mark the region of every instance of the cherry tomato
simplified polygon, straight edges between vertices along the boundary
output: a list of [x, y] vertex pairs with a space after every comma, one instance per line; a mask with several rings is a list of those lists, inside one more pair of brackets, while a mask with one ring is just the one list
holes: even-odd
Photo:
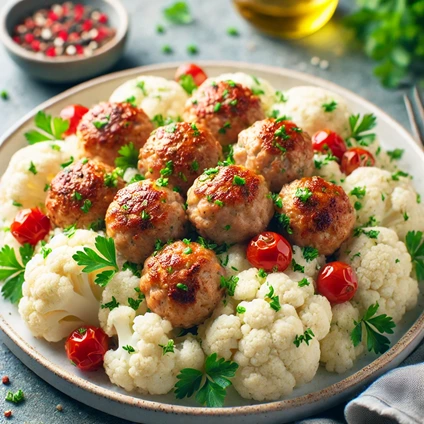
[[184, 64], [179, 66], [176, 72], [175, 76], [175, 80], [178, 82], [183, 75], [191, 75], [196, 85], [199, 86], [207, 79], [207, 76], [203, 69], [198, 66], [194, 64]]
[[250, 263], [257, 268], [261, 268], [268, 272], [275, 271], [284, 271], [290, 264], [292, 260], [292, 249], [290, 243], [280, 234], [273, 232], [263, 232], [252, 239], [249, 244], [247, 250], [247, 258]]
[[105, 353], [106, 353], [109, 347], [109, 338], [102, 329], [92, 326], [82, 326], [71, 333], [67, 339], [65, 345], [65, 349], [69, 360], [79, 368], [84, 371], [94, 371], [98, 369], [102, 366]]
[[325, 153], [327, 153], [330, 151], [336, 157], [341, 160], [344, 153], [347, 149], [344, 140], [336, 133], [327, 129], [325, 129], [315, 133], [312, 137], [313, 150]]
[[330, 303], [335, 304], [342, 303], [351, 300], [355, 294], [358, 286], [357, 277], [351, 266], [342, 262], [337, 261], [329, 263], [322, 267], [318, 275], [317, 282], [317, 291], [328, 299]]
[[30, 245], [35, 246], [39, 241], [44, 239], [49, 232], [51, 227], [49, 218], [45, 215], [42, 212], [39, 208], [33, 208], [31, 209], [25, 209], [18, 212], [13, 223], [11, 224], [10, 231], [17, 241], [21, 244], [29, 243]]
[[81, 119], [89, 110], [89, 109], [84, 106], [80, 105], [69, 105], [63, 109], [60, 113], [60, 117], [65, 120], [69, 120], [69, 127], [67, 131], [63, 134], [65, 137], [76, 133], [77, 127]]
[[370, 166], [374, 166], [375, 160], [372, 154], [367, 150], [360, 148], [351, 148], [344, 153], [341, 162], [341, 170], [347, 175], [351, 174], [353, 171], [359, 167]]

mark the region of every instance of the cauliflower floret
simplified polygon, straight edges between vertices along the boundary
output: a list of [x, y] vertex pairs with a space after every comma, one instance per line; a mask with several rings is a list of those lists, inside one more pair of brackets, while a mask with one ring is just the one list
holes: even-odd
[[[418, 296], [418, 282], [410, 277], [412, 269], [411, 258], [407, 251], [405, 244], [399, 240], [395, 232], [387, 228], [378, 227], [364, 228], [364, 233], [345, 242], [340, 249], [341, 255], [340, 260], [351, 265], [355, 271], [358, 279], [358, 288], [353, 299], [358, 305], [361, 315], [373, 304], [379, 303], [379, 313], [384, 313], [392, 317], [395, 323], [399, 322], [405, 313], [416, 305]], [[369, 234], [370, 230], [377, 234], [376, 238], [371, 238]]]
[[314, 156], [314, 168], [313, 175], [319, 176], [328, 181], [338, 185], [345, 179], [345, 175], [340, 169], [339, 163], [337, 161], [334, 156], [330, 155], [316, 153]]
[[112, 94], [110, 98], [110, 102], [125, 102], [128, 98], [135, 97], [134, 104], [143, 109], [146, 114], [152, 119], [157, 115], [162, 115], [164, 118], [169, 117], [173, 119], [179, 119], [182, 115], [188, 96], [184, 90], [177, 82], [160, 77], [152, 76], [141, 76], [127, 81], [116, 89]]
[[62, 142], [64, 141], [42, 142], [31, 145], [17, 151], [12, 157], [0, 183], [0, 203], [7, 206], [8, 210], [6, 215], [6, 210], [2, 208], [1, 216], [7, 215], [8, 220], [12, 220], [20, 208], [29, 208], [44, 205], [46, 195], [45, 191], [46, 187], [61, 169], [61, 164], [68, 162], [72, 156], [75, 160], [78, 156], [76, 144], [73, 140]]
[[[317, 254], [316, 249], [305, 247], [307, 248], [302, 248], [293, 244], [293, 258], [298, 265], [302, 266], [304, 270], [303, 272], [306, 276], [311, 278], [315, 280], [318, 274], [319, 270], [325, 263], [325, 256]], [[285, 272], [290, 275], [290, 271]], [[314, 258], [315, 254], [318, 255]]]
[[[294, 387], [310, 381], [315, 375], [319, 365], [320, 353], [319, 340], [323, 339], [329, 331], [332, 314], [330, 305], [326, 298], [314, 294], [314, 287], [312, 279], [304, 274], [292, 272], [290, 276], [283, 273], [273, 273], [265, 277], [259, 277], [257, 268], [252, 268], [239, 274], [239, 279], [235, 291], [234, 301], [245, 299], [238, 304], [235, 314], [228, 314], [210, 318], [198, 331], [203, 341], [202, 346], [206, 354], [216, 353], [227, 360], [238, 362], [239, 368], [233, 381], [234, 387], [242, 397], [259, 401], [274, 400], [291, 393]], [[304, 337], [305, 331], [311, 331], [314, 335], [310, 341], [298, 341]], [[273, 307], [270, 297], [277, 298], [281, 308]], [[309, 285], [299, 286], [298, 281], [307, 278]], [[271, 285], [274, 292], [270, 295]]]
[[262, 78], [251, 75], [242, 72], [238, 72], [234, 73], [228, 73], [222, 74], [216, 77], [208, 78], [203, 84], [212, 84], [213, 82], [226, 81], [231, 80], [237, 83], [245, 86], [252, 90], [254, 94], [258, 95], [261, 101], [263, 110], [264, 110], [265, 114], [275, 102], [276, 100], [275, 90], [268, 81]]
[[320, 341], [321, 349], [321, 361], [325, 366], [327, 371], [332, 372], [342, 373], [349, 369], [353, 366], [355, 359], [364, 352], [364, 347], [362, 343], [355, 348], [351, 340], [351, 333], [354, 327], [354, 321], [358, 321], [360, 317], [359, 310], [353, 306], [351, 302], [346, 302], [332, 306], [332, 318], [330, 332]]
[[252, 267], [251, 266], [247, 259], [246, 252], [247, 246], [240, 244], [236, 244], [229, 248], [228, 251], [223, 253], [218, 256], [221, 263], [224, 267], [228, 276], [235, 276], [239, 273]]
[[19, 304], [19, 313], [35, 337], [43, 338], [51, 342], [56, 342], [68, 336], [71, 331], [83, 324], [98, 325], [98, 317], [99, 299], [101, 295], [101, 288], [94, 283], [96, 272], [86, 273], [81, 272], [83, 267], [78, 265], [72, 256], [84, 247], [95, 249], [95, 238], [97, 234], [91, 231], [83, 230], [77, 230], [74, 236], [69, 238], [62, 234], [58, 234], [45, 247], [53, 249], [45, 258], [39, 252], [27, 264], [25, 272], [25, 281], [22, 288], [23, 296]]
[[[285, 93], [285, 97], [286, 101], [274, 104], [271, 108], [277, 116], [281, 116], [285, 115], [311, 136], [317, 131], [325, 129], [329, 129], [335, 132], [345, 139], [349, 134], [349, 118], [351, 112], [345, 100], [337, 94], [322, 88], [310, 86], [301, 86], [292, 88]], [[333, 102], [336, 103], [335, 107], [327, 111], [324, 105], [329, 105]]]
[[[201, 368], [204, 362], [204, 354], [198, 342], [190, 336], [175, 345], [171, 335], [172, 327], [170, 322], [153, 313], [148, 313], [136, 317], [136, 312], [128, 306], [120, 306], [111, 311], [107, 320], [107, 327], [113, 328], [119, 339], [119, 345], [117, 349], [106, 352], [104, 360], [104, 369], [112, 382], [128, 391], [136, 390], [142, 393], [155, 395], [168, 393], [174, 386], [177, 380], [176, 376], [182, 368], [188, 367], [197, 369]], [[164, 352], [163, 347], [167, 346], [170, 341], [173, 346], [173, 351]]]
[[145, 313], [147, 309], [146, 303], [144, 300], [144, 296], [139, 290], [139, 286], [140, 278], [134, 274], [130, 269], [116, 273], [115, 275], [107, 285], [102, 294], [101, 304], [102, 305], [99, 311], [99, 317], [100, 325], [105, 332], [110, 336], [115, 335], [114, 328], [107, 325], [109, 313], [112, 311], [105, 305], [114, 300], [120, 305], [128, 305], [131, 301], [131, 307], [138, 307], [136, 310], [136, 315], [140, 315]]
[[417, 202], [417, 194], [414, 189], [409, 178], [406, 178], [375, 167], [360, 167], [347, 177], [342, 185], [344, 189], [351, 199], [351, 203], [355, 206], [357, 218], [357, 225], [380, 225], [395, 230], [401, 240], [404, 240], [407, 232], [413, 230], [424, 231], [424, 205]]

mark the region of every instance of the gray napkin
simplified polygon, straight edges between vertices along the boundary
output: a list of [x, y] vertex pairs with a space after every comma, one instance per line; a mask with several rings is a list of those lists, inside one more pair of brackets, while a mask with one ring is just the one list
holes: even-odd
[[[348, 424], [424, 424], [424, 342], [422, 342], [416, 350], [397, 368], [382, 376], [360, 395], [348, 403], [344, 411], [344, 415]], [[343, 418], [329, 411], [321, 418], [315, 418], [298, 422], [298, 424], [337, 424], [344, 422]]]

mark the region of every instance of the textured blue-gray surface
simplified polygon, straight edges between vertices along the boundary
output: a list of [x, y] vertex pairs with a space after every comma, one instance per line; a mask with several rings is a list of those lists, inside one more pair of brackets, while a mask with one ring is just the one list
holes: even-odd
[[[332, 81], [349, 89], [375, 103], [408, 128], [401, 91], [387, 91], [381, 87], [371, 74], [373, 64], [360, 53], [347, 47], [348, 38], [340, 23], [340, 19], [353, 2], [348, 0], [342, 1], [336, 15], [328, 25], [317, 33], [302, 40], [294, 41], [283, 41], [261, 35], [245, 23], [232, 8], [230, 0], [189, 0], [196, 21], [188, 26], [168, 26], [162, 17], [161, 10], [171, 0], [123, 0], [131, 16], [131, 32], [125, 56], [114, 70], [119, 70], [137, 66], [170, 61], [193, 61], [197, 59], [222, 60], [238, 60], [290, 68], [313, 74]], [[9, 422], [35, 424], [51, 424], [55, 423], [74, 424], [110, 423], [123, 424], [127, 422], [104, 414], [77, 402], [49, 386], [24, 366], [7, 349], [4, 345], [0, 344], [0, 376], [8, 374], [12, 380], [11, 390], [24, 389], [27, 400], [19, 406], [9, 405], [3, 400], [8, 387], [0, 385], [0, 423], [6, 422], [2, 411], [13, 408], [15, 414]], [[0, 135], [26, 113], [43, 101], [64, 90], [68, 86], [52, 86], [32, 80], [7, 57], [4, 50], [0, 48], [0, 90], [6, 89], [11, 97], [9, 101], [0, 101]], [[309, 63], [313, 55], [329, 61], [329, 68], [325, 71]], [[241, 37], [231, 37], [226, 34], [226, 29], [231, 26], [238, 28]], [[200, 52], [194, 57], [189, 55], [186, 49], [189, 44], [196, 44]], [[158, 23], [166, 25], [168, 31], [160, 36], [154, 29]], [[174, 53], [166, 55], [160, 50], [164, 44], [172, 45]], [[342, 407], [331, 411], [330, 416], [342, 420]], [[63, 412], [56, 412], [57, 403], [63, 406]]]

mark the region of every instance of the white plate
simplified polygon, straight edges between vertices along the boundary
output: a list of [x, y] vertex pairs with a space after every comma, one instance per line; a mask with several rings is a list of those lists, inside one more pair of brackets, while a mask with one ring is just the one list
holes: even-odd
[[[237, 418], [245, 423], [270, 422], [284, 423], [305, 417], [331, 407], [357, 392], [385, 371], [396, 366], [411, 353], [424, 336], [424, 314], [419, 314], [423, 310], [424, 302], [421, 293], [418, 306], [404, 317], [392, 339], [392, 348], [379, 358], [371, 354], [363, 356], [356, 362], [355, 367], [342, 375], [330, 374], [321, 368], [313, 381], [297, 389], [285, 400], [263, 404], [243, 400], [232, 390], [229, 395], [226, 408], [209, 409], [198, 407], [192, 400], [177, 401], [172, 394], [154, 397], [128, 393], [111, 384], [103, 372], [83, 374], [70, 365], [64, 352], [62, 343], [50, 344], [33, 338], [14, 307], [0, 298], [0, 327], [4, 341], [11, 351], [39, 376], [61, 391], [86, 404], [116, 416], [139, 423], [191, 423], [201, 418], [204, 424], [216, 422], [218, 418], [222, 424], [231, 423]], [[353, 111], [357, 113], [374, 113], [378, 119], [377, 132], [386, 150], [401, 147], [406, 151], [399, 165], [414, 176], [414, 183], [419, 192], [424, 196], [424, 154], [411, 137], [400, 125], [378, 108], [352, 93], [329, 82], [297, 72], [289, 70], [235, 62], [204, 62], [200, 64], [210, 76], [228, 72], [242, 71], [265, 78], [276, 88], [284, 90], [300, 85], [315, 85], [330, 89], [344, 97]], [[113, 90], [129, 78], [144, 74], [173, 78], [176, 63], [134, 69], [105, 76], [80, 85], [46, 102], [30, 113], [4, 136], [0, 142], [0, 176], [4, 172], [13, 153], [27, 144], [22, 134], [33, 126], [33, 117], [38, 110], [44, 110], [56, 116], [64, 106], [75, 103], [89, 105], [108, 99]]]

